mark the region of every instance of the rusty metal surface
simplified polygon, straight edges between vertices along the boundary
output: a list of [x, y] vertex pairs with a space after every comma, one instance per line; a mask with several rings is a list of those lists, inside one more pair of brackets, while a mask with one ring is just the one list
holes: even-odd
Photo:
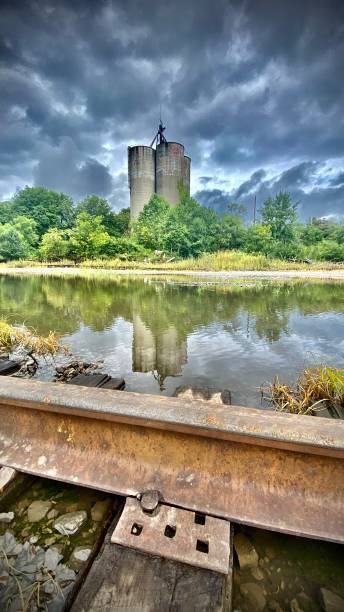
[[55, 412], [59, 414], [82, 416], [88, 418], [119, 422], [146, 427], [235, 441], [242, 441], [246, 444], [260, 445], [344, 458], [344, 422], [331, 419], [314, 419], [310, 417], [237, 406], [228, 407], [199, 401], [129, 392], [124, 393], [120, 392], [69, 386], [68, 390], [62, 384], [6, 378], [1, 379], [0, 390], [0, 406], [16, 406], [32, 408], [33, 410]]
[[132, 498], [127, 498], [122, 514], [111, 538], [111, 542], [136, 549], [153, 555], [157, 555], [177, 561], [225, 574], [229, 572], [230, 548], [230, 523], [225, 520], [204, 515], [174, 507], [161, 504], [154, 514], [143, 513], [139, 500]]
[[130, 496], [149, 490], [158, 490], [167, 503], [244, 523], [274, 530], [344, 543], [344, 421], [276, 414], [262, 411], [154, 396], [69, 386], [39, 382], [12, 380], [5, 378], [0, 390], [0, 463], [26, 472]]

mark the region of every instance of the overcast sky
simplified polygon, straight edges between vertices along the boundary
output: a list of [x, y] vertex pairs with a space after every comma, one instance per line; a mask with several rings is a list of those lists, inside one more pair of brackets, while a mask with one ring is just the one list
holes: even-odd
[[0, 198], [6, 198], [25, 185], [41, 185], [67, 193], [77, 200], [92, 192], [108, 198], [115, 210], [128, 205], [127, 172], [127, 145], [149, 144], [155, 133], [161, 104], [167, 139], [183, 142], [192, 160], [192, 191], [201, 202], [223, 211], [230, 200], [244, 202], [252, 208], [254, 193], [259, 207], [267, 195], [286, 189], [300, 202], [300, 214], [304, 220], [312, 216], [344, 216], [344, 0], [237, 0], [138, 0], [102, 1], [68, 0], [61, 2], [1, 0], [0, 21], [1, 94], [0, 99]]

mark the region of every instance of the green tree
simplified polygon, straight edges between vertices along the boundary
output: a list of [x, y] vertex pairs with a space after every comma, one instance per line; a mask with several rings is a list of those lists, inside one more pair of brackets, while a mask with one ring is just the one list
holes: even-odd
[[312, 258], [319, 260], [324, 260], [336, 262], [344, 262], [344, 244], [340, 244], [333, 240], [323, 240], [317, 244], [312, 246], [308, 251], [308, 255]]
[[36, 229], [39, 236], [40, 237], [53, 226], [59, 229], [64, 229], [72, 226], [74, 219], [74, 213], [72, 201], [67, 195], [46, 189], [42, 187], [26, 187], [16, 193], [13, 199], [13, 217], [22, 216], [29, 217], [36, 222]]
[[246, 235], [246, 230], [243, 224], [243, 221], [240, 216], [226, 213], [222, 215], [220, 224], [219, 225], [219, 249], [237, 249], [242, 248], [245, 243]]
[[12, 221], [13, 217], [13, 205], [11, 201], [2, 201], [4, 202], [0, 202], [0, 224], [10, 223]]
[[213, 209], [202, 206], [194, 199], [184, 194], [180, 202], [169, 210], [163, 234], [163, 248], [167, 248], [166, 242], [168, 241], [170, 251], [183, 257], [192, 256], [198, 256], [203, 253], [208, 252], [213, 252], [219, 248], [220, 244], [219, 240], [220, 228], [219, 218]]
[[35, 221], [31, 218], [26, 216], [18, 216], [13, 219], [12, 225], [20, 232], [27, 243], [31, 247], [36, 246], [38, 241], [38, 236], [36, 230], [37, 225]]
[[302, 227], [300, 236], [303, 243], [308, 246], [316, 244], [323, 239], [323, 233], [320, 227], [312, 222]]
[[96, 257], [102, 255], [111, 241], [111, 237], [103, 225], [101, 216], [93, 216], [86, 212], [80, 212], [76, 219], [75, 227], [70, 230], [69, 247], [70, 254], [75, 260], [79, 260]]
[[87, 197], [83, 200], [78, 203], [76, 207], [76, 215], [80, 214], [81, 212], [85, 212], [94, 217], [101, 217], [103, 225], [109, 233], [112, 233], [114, 219], [114, 215], [109, 204], [107, 200], [96, 195], [92, 195]]
[[28, 256], [29, 252], [29, 246], [20, 232], [11, 224], [7, 223], [0, 226], [0, 260], [4, 261], [20, 259]]
[[271, 228], [269, 225], [256, 223], [258, 224], [251, 225], [247, 230], [245, 244], [245, 251], [252, 253], [262, 253], [266, 255], [270, 254], [273, 242]]
[[113, 213], [112, 230], [112, 235], [120, 237], [126, 234], [128, 234], [130, 226], [130, 208], [124, 208], [117, 213]]
[[138, 243], [149, 249], [159, 249], [163, 248], [164, 236], [164, 228], [170, 207], [166, 201], [158, 195], [154, 194], [139, 215], [138, 219], [133, 225], [132, 237], [136, 239]]
[[39, 253], [42, 259], [48, 261], [57, 261], [62, 259], [67, 256], [69, 245], [68, 241], [66, 238], [66, 231], [61, 230], [54, 228], [50, 228], [43, 236], [39, 248]]
[[295, 240], [295, 229], [297, 218], [297, 204], [292, 203], [290, 195], [286, 192], [281, 192], [274, 197], [276, 198], [269, 197], [264, 203], [260, 211], [263, 224], [269, 226], [271, 230], [272, 238], [276, 240], [287, 242]]

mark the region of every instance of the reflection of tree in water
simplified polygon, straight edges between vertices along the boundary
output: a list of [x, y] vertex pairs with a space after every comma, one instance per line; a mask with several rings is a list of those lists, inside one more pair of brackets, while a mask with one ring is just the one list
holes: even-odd
[[312, 283], [283, 283], [248, 285], [185, 285], [128, 278], [106, 278], [95, 276], [84, 278], [26, 276], [18, 277], [0, 276], [0, 316], [5, 316], [13, 322], [24, 323], [42, 333], [54, 330], [61, 334], [70, 334], [78, 330], [82, 323], [97, 331], [101, 331], [112, 326], [119, 316], [133, 324], [133, 371], [154, 371], [161, 384], [165, 377], [178, 375], [187, 358], [186, 346], [188, 336], [203, 327], [218, 323], [228, 334], [243, 327], [246, 334], [254, 333], [272, 344], [288, 331], [290, 314], [295, 311], [307, 315], [330, 311], [342, 312], [344, 292], [340, 284]]

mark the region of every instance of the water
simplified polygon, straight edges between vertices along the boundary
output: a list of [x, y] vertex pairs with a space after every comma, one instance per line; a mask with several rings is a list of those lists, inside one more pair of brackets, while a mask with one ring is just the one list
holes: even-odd
[[[42, 276], [0, 276], [0, 316], [14, 323], [27, 325], [42, 335], [55, 330], [70, 348], [74, 356], [89, 361], [104, 360], [102, 371], [125, 378], [128, 390], [158, 394], [172, 395], [177, 386], [187, 384], [231, 389], [233, 404], [260, 406], [260, 385], [276, 376], [293, 383], [303, 367], [321, 362], [344, 368], [344, 286], [339, 283], [258, 281], [211, 284], [123, 277], [101, 273], [84, 277]], [[48, 378], [52, 373], [44, 369], [39, 376]]]

